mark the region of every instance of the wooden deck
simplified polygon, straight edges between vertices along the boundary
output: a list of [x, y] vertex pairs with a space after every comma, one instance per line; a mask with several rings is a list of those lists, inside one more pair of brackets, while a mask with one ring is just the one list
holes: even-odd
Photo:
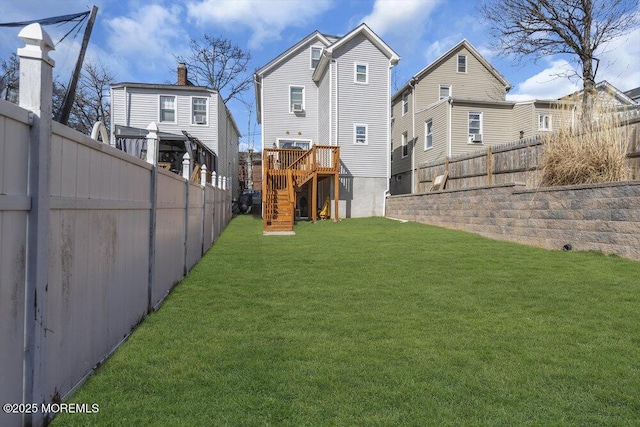
[[269, 148], [263, 150], [263, 168], [264, 174], [262, 194], [263, 200], [263, 225], [264, 231], [293, 231], [295, 219], [296, 195], [296, 189], [301, 187], [307, 183], [311, 184], [310, 205], [311, 220], [317, 221], [317, 196], [318, 180], [329, 177], [334, 177], [335, 206], [333, 210], [334, 220], [338, 221], [339, 179], [340, 160], [339, 155], [339, 146], [313, 146], [310, 150]]

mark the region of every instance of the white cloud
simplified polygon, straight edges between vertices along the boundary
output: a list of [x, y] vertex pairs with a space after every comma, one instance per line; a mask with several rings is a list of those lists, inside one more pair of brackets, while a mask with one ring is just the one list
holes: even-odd
[[189, 17], [194, 20], [201, 26], [212, 24], [222, 26], [228, 29], [239, 28], [249, 28], [252, 33], [248, 43], [250, 49], [257, 49], [266, 41], [279, 40], [283, 31], [289, 27], [305, 28], [313, 19], [322, 14], [332, 6], [332, 0], [317, 0], [311, 3], [306, 0], [205, 0], [198, 2], [190, 2], [187, 7]]
[[148, 60], [161, 60], [165, 61], [172, 57], [172, 53], [177, 53], [173, 47], [174, 44], [184, 44], [188, 39], [188, 35], [181, 29], [183, 25], [180, 18], [181, 10], [177, 5], [167, 9], [157, 5], [142, 6], [126, 17], [117, 17], [107, 21], [107, 25], [110, 30], [108, 43], [112, 51], [118, 53], [124, 57], [145, 61], [148, 67], [154, 64], [149, 64]]
[[394, 35], [414, 39], [420, 38], [426, 28], [426, 19], [429, 15], [440, 2], [439, 0], [405, 0], [401, 1], [393, 0], [376, 0], [372, 12], [362, 19], [371, 29], [379, 35]]
[[507, 95], [507, 99], [513, 101], [520, 101], [536, 99], [556, 99], [581, 89], [581, 85], [575, 78], [569, 79], [568, 76], [575, 75], [575, 69], [568, 61], [561, 59], [552, 61], [547, 68], [521, 82], [514, 86], [513, 92]]
[[629, 90], [640, 86], [640, 27], [632, 32], [611, 42], [607, 46], [603, 46], [602, 53], [595, 52], [601, 57], [599, 69], [596, 79], [599, 81], [606, 80], [617, 88], [623, 91]]

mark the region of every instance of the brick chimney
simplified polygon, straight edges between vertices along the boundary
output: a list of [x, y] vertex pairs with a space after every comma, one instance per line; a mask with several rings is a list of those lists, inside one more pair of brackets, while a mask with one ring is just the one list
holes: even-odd
[[177, 69], [177, 75], [178, 79], [177, 81], [177, 85], [186, 86], [187, 84], [187, 71], [186, 64], [184, 63], [179, 63]]

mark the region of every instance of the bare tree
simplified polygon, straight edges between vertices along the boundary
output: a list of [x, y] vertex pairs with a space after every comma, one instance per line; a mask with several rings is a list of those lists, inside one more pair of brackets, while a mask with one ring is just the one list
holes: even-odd
[[[90, 134], [94, 125], [98, 121], [102, 121], [108, 130], [110, 127], [110, 110], [109, 87], [115, 80], [115, 76], [105, 65], [100, 62], [87, 62], [83, 68], [77, 87], [74, 101], [68, 123], [68, 126], [73, 128], [85, 134]], [[61, 107], [62, 100], [66, 89], [63, 84], [58, 83], [54, 85], [54, 109]]]
[[480, 6], [480, 12], [490, 23], [493, 37], [497, 40], [496, 47], [508, 54], [514, 54], [519, 60], [528, 55], [538, 59], [548, 55], [567, 54], [574, 57], [582, 71], [581, 78], [584, 86], [583, 107], [586, 114], [589, 110], [590, 99], [595, 91], [595, 81], [600, 59], [596, 55], [596, 51], [612, 40], [628, 33], [638, 26], [638, 0], [488, 0]]
[[11, 91], [8, 89], [14, 89], [17, 93], [19, 78], [19, 60], [16, 54], [12, 53], [9, 59], [0, 59], [0, 93], [2, 93], [2, 98], [13, 102], [17, 102], [17, 100], [11, 99]]
[[252, 74], [248, 68], [251, 57], [250, 52], [246, 51], [231, 43], [228, 39], [216, 37], [206, 33], [201, 40], [190, 39], [190, 52], [187, 56], [175, 55], [176, 60], [188, 64], [190, 75], [196, 84], [209, 87], [218, 91], [225, 102], [238, 97], [243, 92], [249, 88], [252, 82]]

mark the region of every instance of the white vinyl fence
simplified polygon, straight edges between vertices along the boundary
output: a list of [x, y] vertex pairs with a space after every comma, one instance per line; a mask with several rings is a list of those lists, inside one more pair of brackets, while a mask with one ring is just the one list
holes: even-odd
[[32, 24], [21, 31], [20, 36], [28, 46], [17, 51], [20, 57], [20, 107], [0, 99], [0, 403], [4, 405], [0, 415], [1, 426], [44, 425], [51, 416], [42, 411], [44, 405], [61, 401], [116, 349], [148, 313], [159, 306], [172, 288], [198, 262], [231, 219], [230, 190], [203, 182], [196, 183], [97, 141], [51, 120], [52, 60], [47, 56], [52, 47], [51, 40], [38, 24]]

